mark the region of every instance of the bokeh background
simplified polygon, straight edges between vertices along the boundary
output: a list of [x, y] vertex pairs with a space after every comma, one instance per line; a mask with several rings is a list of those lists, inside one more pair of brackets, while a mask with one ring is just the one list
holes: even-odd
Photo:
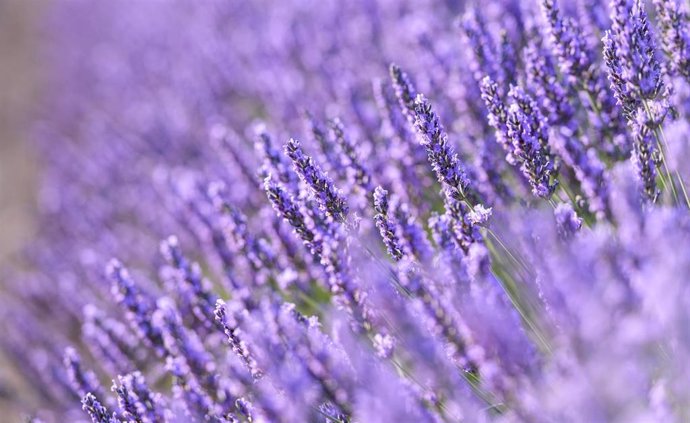
[[32, 1], [10, 0], [0, 0], [0, 234], [0, 260], [7, 261], [31, 235], [32, 210], [35, 196], [36, 168], [32, 154], [30, 136], [30, 127], [31, 113], [40, 95], [40, 78], [39, 53], [41, 41], [39, 20], [41, 11], [40, 3]]
[[[37, 0], [0, 0], [0, 270], [11, 261], [32, 236], [36, 193], [37, 167], [31, 146], [30, 124], [32, 113], [39, 101], [41, 81], [40, 51], [42, 38], [40, 22], [45, 3]], [[16, 406], [21, 400], [21, 393], [7, 387], [17, 385], [11, 382], [15, 377], [12, 367], [0, 357], [0, 422], [19, 421], [20, 416]]]

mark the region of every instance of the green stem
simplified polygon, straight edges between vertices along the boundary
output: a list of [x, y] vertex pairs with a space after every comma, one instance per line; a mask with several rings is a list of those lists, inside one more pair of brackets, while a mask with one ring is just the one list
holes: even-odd
[[[682, 191], [686, 205], [690, 208], [690, 197], [689, 197], [685, 186], [684, 181], [679, 171], [675, 169], [675, 173]], [[660, 150], [665, 150], [665, 153], [669, 151], [668, 143], [664, 132], [663, 127], [659, 126], [658, 131], [657, 141], [661, 140]], [[661, 156], [665, 158], [665, 154]], [[655, 130], [655, 136], [657, 135]]]
[[516, 282], [509, 272], [504, 271], [501, 267], [499, 258], [500, 256], [494, 247], [492, 242], [487, 239], [487, 246], [493, 258], [493, 262], [492, 271], [500, 283], [508, 298], [511, 303], [520, 316], [522, 320], [534, 337], [537, 344], [543, 352], [549, 355], [553, 352], [549, 343], [539, 327], [531, 317], [531, 307], [525, 303], [519, 294], [519, 290]]
[[[666, 173], [666, 177], [671, 188], [672, 194], [676, 203], [679, 204], [679, 199], [678, 195], [676, 191], [674, 182], [668, 166], [664, 151], [664, 146], [661, 141], [657, 127], [653, 131], [657, 142], [657, 146], [659, 150], [662, 164], [663, 168]], [[651, 111], [646, 100], [644, 100], [643, 103], [646, 113], [649, 119], [652, 120], [653, 118]]]

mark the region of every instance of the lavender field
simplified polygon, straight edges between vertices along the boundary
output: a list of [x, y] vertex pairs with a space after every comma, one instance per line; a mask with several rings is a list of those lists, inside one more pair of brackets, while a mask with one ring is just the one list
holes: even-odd
[[0, 274], [0, 356], [13, 377], [0, 381], [0, 399], [23, 417], [0, 414], [0, 421], [124, 423], [419, 423], [641, 423], [690, 421], [690, 3], [680, 0], [488, 0], [475, 3], [458, 0], [330, 0], [78, 1], [51, 3], [43, 15], [45, 89], [30, 125], [30, 145], [39, 161], [35, 235]]

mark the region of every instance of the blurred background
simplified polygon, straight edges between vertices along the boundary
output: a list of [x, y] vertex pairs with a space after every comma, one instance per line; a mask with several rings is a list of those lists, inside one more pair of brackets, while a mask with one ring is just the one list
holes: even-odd
[[[31, 238], [36, 188], [36, 166], [32, 152], [29, 125], [33, 108], [37, 103], [40, 91], [38, 53], [40, 44], [39, 23], [43, 1], [0, 0], [0, 269], [10, 262], [15, 254]], [[19, 412], [16, 408], [17, 403], [9, 398], [17, 393], [11, 393], [7, 387], [16, 379], [12, 367], [0, 356], [0, 422], [19, 421]]]
[[29, 124], [31, 112], [38, 99], [39, 91], [39, 68], [38, 64], [40, 1], [0, 0], [0, 264], [4, 264], [27, 240], [31, 233], [32, 212], [35, 195], [36, 171], [32, 155], [30, 143]]

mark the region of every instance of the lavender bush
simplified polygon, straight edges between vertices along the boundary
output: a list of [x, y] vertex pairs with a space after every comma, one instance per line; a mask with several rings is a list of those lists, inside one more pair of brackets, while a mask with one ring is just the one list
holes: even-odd
[[489, 1], [477, 6], [454, 0], [257, 1], [243, 2], [213, 0], [201, 2], [63, 2], [50, 8], [49, 90], [33, 129], [44, 175], [38, 200], [41, 218], [36, 239], [3, 274], [1, 351], [24, 382], [1, 391], [32, 422], [156, 423], [195, 422], [687, 422], [690, 418], [690, 289], [685, 278], [690, 270], [690, 137], [690, 43], [687, 5], [678, 0]]

